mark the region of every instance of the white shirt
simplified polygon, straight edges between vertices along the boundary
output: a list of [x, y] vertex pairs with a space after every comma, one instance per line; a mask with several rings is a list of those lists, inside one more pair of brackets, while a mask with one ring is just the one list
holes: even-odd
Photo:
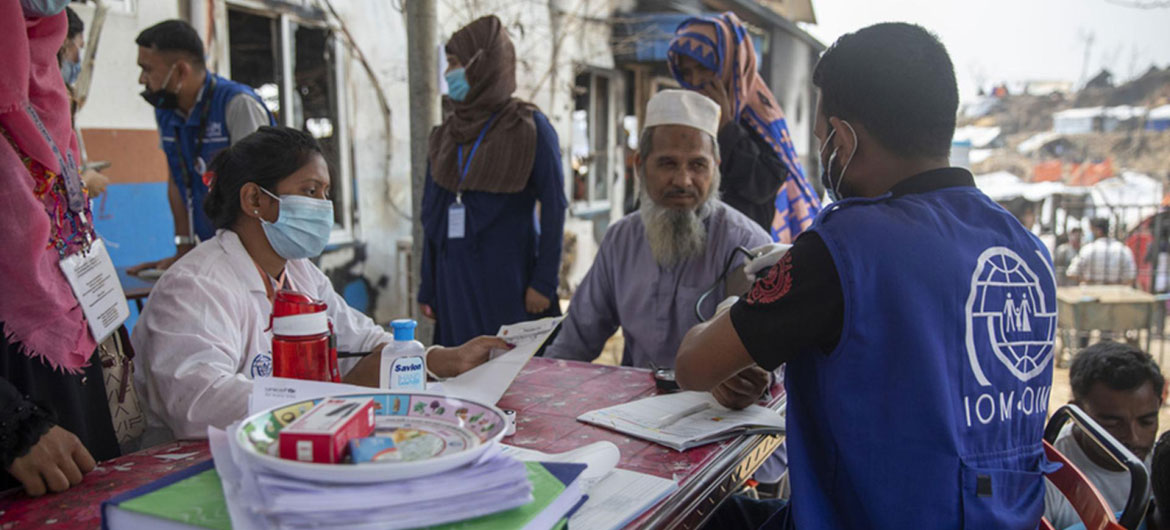
[[[221, 428], [246, 416], [253, 377], [270, 375], [272, 334], [268, 329], [272, 307], [264, 285], [265, 280], [235, 233], [221, 229], [215, 237], [201, 244], [172, 265], [154, 287], [143, 312], [135, 326], [131, 340], [136, 352], [135, 380], [147, 419], [146, 443], [158, 443], [171, 438], [204, 438], [209, 424]], [[340, 352], [370, 352], [377, 344], [393, 342], [393, 337], [370, 318], [349, 307], [320, 270], [307, 259], [286, 262], [286, 286], [326, 303]]]
[[1084, 245], [1070, 264], [1067, 272], [1068, 276], [1074, 278], [1081, 277], [1085, 282], [1093, 284], [1128, 284], [1133, 282], [1136, 277], [1136, 266], [1133, 255], [1129, 248], [1119, 241], [1109, 238], [1101, 238]]
[[[1076, 442], [1070, 427], [1066, 426], [1058, 437], [1054, 445], [1100, 492], [1108, 504], [1111, 511], [1116, 513], [1124, 509], [1130, 491], [1131, 481], [1128, 471], [1111, 471], [1100, 467], [1091, 460]], [[1081, 522], [1080, 518], [1062, 493], [1046, 477], [1045, 516], [1056, 529], [1063, 529]], [[1152, 450], [1144, 462], [1148, 470], [1152, 463]]]

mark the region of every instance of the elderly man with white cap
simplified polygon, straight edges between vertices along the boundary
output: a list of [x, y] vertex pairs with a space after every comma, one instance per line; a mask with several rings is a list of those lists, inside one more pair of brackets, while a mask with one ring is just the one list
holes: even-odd
[[[607, 231], [593, 265], [573, 297], [560, 333], [545, 353], [548, 357], [589, 361], [599, 356], [607, 339], [621, 327], [625, 343], [622, 365], [673, 368], [675, 355], [686, 332], [699, 322], [695, 308], [704, 292], [717, 282], [715, 289], [703, 299], [700, 310], [705, 317], [713, 314], [726, 293], [719, 279], [737, 247], [752, 249], [771, 243], [771, 237], [754, 221], [718, 200], [720, 154], [716, 140], [721, 108], [707, 97], [689, 90], [665, 90], [650, 98], [636, 160], [641, 192], [640, 208], [612, 225]], [[725, 405], [743, 407], [755, 401], [768, 383], [768, 373], [757, 367], [712, 393]]]

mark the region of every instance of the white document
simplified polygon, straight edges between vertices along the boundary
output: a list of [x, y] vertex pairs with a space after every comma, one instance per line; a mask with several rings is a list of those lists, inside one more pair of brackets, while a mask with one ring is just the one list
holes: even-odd
[[567, 452], [552, 454], [501, 444], [504, 454], [526, 461], [584, 463], [588, 466], [578, 480], [588, 499], [569, 520], [569, 528], [583, 528], [593, 530], [606, 530], [623, 528], [678, 488], [677, 483], [672, 480], [627, 470], [615, 469], [620, 457], [620, 451], [614, 443], [602, 441], [587, 445]]
[[253, 380], [253, 391], [250, 397], [249, 415], [294, 401], [342, 394], [361, 393], [374, 393], [382, 390], [368, 387], [328, 382], [304, 380], [274, 377], [258, 377]]
[[103, 240], [97, 239], [92, 243], [88, 252], [79, 252], [61, 260], [59, 264], [75, 295], [82, 308], [92, 335], [96, 342], [101, 343], [129, 317], [129, 310], [124, 292]]
[[[386, 392], [387, 390], [355, 385], [327, 382], [274, 377], [258, 377], [253, 380], [253, 389], [249, 404], [249, 415], [294, 401], [344, 394]], [[442, 383], [428, 383], [425, 391], [438, 394], [444, 394]]]
[[785, 431], [785, 419], [782, 413], [755, 404], [741, 410], [731, 410], [719, 405], [711, 394], [704, 392], [680, 392], [651, 397], [582, 414], [577, 420], [608, 428], [681, 451], [723, 439], [746, 434], [778, 433]]
[[568, 527], [598, 530], [615, 530], [623, 528], [679, 488], [677, 483], [669, 479], [622, 469], [615, 469], [612, 473], [587, 490], [588, 500], [569, 519]]
[[561, 321], [564, 317], [549, 317], [538, 320], [523, 322], [501, 326], [496, 336], [504, 339], [511, 344], [518, 346], [535, 341], [543, 342]]
[[560, 321], [559, 317], [505, 326], [501, 327], [499, 336], [514, 344], [515, 348], [492, 359], [487, 362], [460, 375], [443, 382], [446, 393], [450, 396], [476, 400], [495, 405], [526, 364], [537, 352]]
[[600, 441], [567, 452], [552, 454], [505, 444], [500, 444], [504, 454], [523, 461], [567, 463], [579, 463], [586, 464], [587, 468], [577, 479], [582, 485], [582, 490], [588, 494], [589, 489], [608, 476], [616, 467], [620, 459], [620, 451], [616, 445], [607, 441]]

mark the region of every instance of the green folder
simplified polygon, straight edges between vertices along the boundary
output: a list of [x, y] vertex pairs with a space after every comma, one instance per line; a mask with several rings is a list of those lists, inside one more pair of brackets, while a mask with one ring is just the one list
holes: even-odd
[[105, 502], [102, 507], [103, 527], [113, 530], [128, 527], [150, 528], [157, 518], [194, 527], [216, 530], [231, 530], [231, 524], [219, 476], [210, 460], [182, 471], [172, 474], [152, 483]]
[[[220, 478], [212, 464], [209, 460], [102, 503], [103, 527], [115, 530], [122, 528], [150, 528], [164, 519], [172, 527], [186, 525], [190, 527], [218, 530], [231, 530], [231, 524]], [[581, 494], [575, 481], [585, 468], [585, 464], [547, 463], [525, 462], [533, 489], [533, 501], [521, 507], [469, 520], [439, 526], [434, 529], [457, 530], [540, 528], [562, 528], [567, 520], [567, 516], [581, 501]]]

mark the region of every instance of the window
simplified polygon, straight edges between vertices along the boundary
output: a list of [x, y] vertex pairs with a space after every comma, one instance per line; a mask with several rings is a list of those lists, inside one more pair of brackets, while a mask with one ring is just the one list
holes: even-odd
[[104, 0], [104, 4], [109, 7], [111, 12], [118, 13], [132, 14], [135, 13], [136, 4], [136, 0]]
[[320, 21], [306, 20], [288, 14], [268, 13], [232, 6], [228, 12], [228, 25], [231, 72], [233, 80], [252, 86], [274, 114], [279, 124], [307, 131], [319, 141], [332, 173], [332, 199], [334, 203], [335, 226], [330, 238], [331, 245], [353, 241], [355, 218], [352, 168], [343, 94], [341, 89], [343, 48], [329, 27]]
[[614, 72], [589, 69], [577, 76], [575, 87], [575, 106], [572, 115], [572, 129], [570, 166], [572, 171], [571, 178], [567, 179], [568, 191], [574, 214], [584, 216], [609, 211], [611, 202], [611, 185], [624, 177], [625, 168], [619, 157], [623, 152], [620, 138], [616, 95], [619, 91], [620, 80]]

